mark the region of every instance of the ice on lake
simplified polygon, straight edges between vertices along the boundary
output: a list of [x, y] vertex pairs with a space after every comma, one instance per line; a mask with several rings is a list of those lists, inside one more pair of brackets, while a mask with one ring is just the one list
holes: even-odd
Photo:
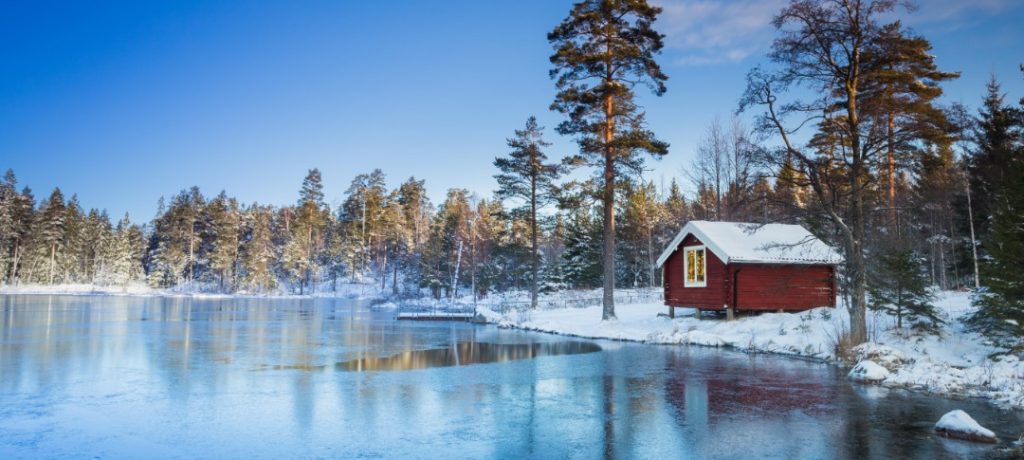
[[845, 378], [844, 370], [826, 364], [700, 347], [662, 346], [576, 339], [465, 323], [395, 321], [392, 312], [373, 311], [354, 300], [245, 299], [0, 295], [0, 458], [291, 458], [295, 457], [514, 458], [955, 458], [987, 456], [1000, 446], [964, 445], [935, 436], [931, 424], [947, 411], [961, 407], [1004, 439], [1015, 439], [1024, 427], [1022, 416], [975, 401], [954, 401], [898, 390], [868, 394]]

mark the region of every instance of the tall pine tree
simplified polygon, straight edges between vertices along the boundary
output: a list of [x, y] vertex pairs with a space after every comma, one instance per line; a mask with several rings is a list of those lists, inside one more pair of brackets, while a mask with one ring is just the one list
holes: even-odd
[[530, 229], [530, 263], [531, 277], [530, 282], [531, 308], [536, 308], [538, 303], [539, 281], [538, 209], [555, 199], [552, 189], [560, 171], [558, 164], [546, 163], [547, 157], [543, 149], [551, 144], [543, 140], [543, 128], [539, 127], [535, 118], [531, 116], [527, 121], [524, 129], [515, 131], [515, 136], [506, 141], [511, 150], [507, 157], [495, 158], [494, 165], [502, 172], [495, 176], [499, 186], [496, 193], [499, 198], [506, 199], [510, 198], [519, 199], [524, 202], [524, 209]]
[[668, 79], [654, 59], [663, 47], [663, 36], [652, 27], [662, 8], [652, 6], [645, 0], [584, 0], [574, 5], [568, 17], [547, 35], [556, 50], [550, 59], [554, 67], [550, 75], [556, 79], [557, 95], [551, 107], [568, 118], [557, 127], [560, 134], [577, 136], [580, 152], [571, 162], [577, 165], [591, 165], [597, 167], [602, 191], [603, 219], [603, 320], [615, 319], [614, 301], [616, 240], [615, 221], [616, 182], [625, 170], [640, 170], [643, 158], [638, 153], [645, 152], [658, 157], [668, 154], [668, 144], [657, 139], [646, 126], [642, 109], [636, 104], [633, 89], [637, 84], [646, 84], [658, 97], [666, 91], [664, 82]]

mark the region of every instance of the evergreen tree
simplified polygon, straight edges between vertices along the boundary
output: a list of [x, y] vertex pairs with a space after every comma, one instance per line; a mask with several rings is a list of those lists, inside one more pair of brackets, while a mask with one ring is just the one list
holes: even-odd
[[3, 180], [0, 184], [0, 283], [9, 279], [12, 270], [11, 266], [17, 231], [17, 224], [15, 215], [17, 203], [19, 198], [16, 187], [17, 183], [13, 170], [8, 169]]
[[974, 148], [968, 157], [968, 166], [974, 223], [979, 239], [984, 240], [987, 236], [996, 197], [1000, 190], [1009, 185], [1013, 172], [1007, 166], [1014, 155], [1021, 145], [1021, 127], [1020, 118], [1014, 109], [1005, 105], [1005, 98], [997, 81], [993, 77], [989, 82], [973, 135]]
[[237, 201], [227, 197], [226, 192], [223, 191], [207, 205], [207, 213], [210, 219], [211, 244], [212, 248], [209, 257], [210, 267], [216, 275], [220, 290], [226, 290], [233, 291], [235, 286], [235, 269], [238, 262], [241, 219]]
[[57, 260], [57, 275], [60, 282], [69, 283], [87, 281], [79, 278], [79, 274], [84, 274], [86, 262], [86, 248], [88, 236], [88, 223], [80, 205], [77, 195], [72, 195], [71, 199], [65, 204], [64, 229], [63, 241], [61, 245], [62, 249]]
[[515, 136], [506, 141], [511, 151], [507, 157], [495, 158], [494, 165], [502, 172], [495, 176], [499, 186], [496, 195], [502, 199], [517, 198], [524, 202], [524, 208], [519, 211], [526, 214], [530, 229], [530, 274], [531, 308], [536, 308], [538, 303], [540, 257], [539, 250], [538, 209], [554, 200], [552, 189], [560, 171], [559, 165], [546, 163], [547, 156], [542, 150], [551, 144], [543, 140], [543, 128], [539, 127], [535, 118], [531, 116], [527, 121], [524, 129], [515, 131]]
[[328, 211], [323, 201], [322, 181], [319, 169], [310, 170], [303, 182], [296, 212], [296, 218], [291, 233], [291, 238], [285, 246], [283, 256], [283, 263], [286, 270], [290, 273], [292, 280], [299, 282], [299, 293], [304, 295], [306, 284], [315, 283], [313, 277], [314, 273], [318, 273], [318, 256], [322, 246], [324, 232], [328, 219]]
[[866, 49], [866, 60], [869, 73], [863, 80], [863, 115], [878, 118], [878, 125], [885, 127], [885, 137], [884, 174], [887, 178], [888, 227], [898, 234], [897, 179], [899, 172], [914, 160], [914, 145], [921, 142], [941, 143], [947, 140], [953, 128], [944, 111], [935, 104], [943, 92], [939, 84], [959, 77], [959, 73], [941, 71], [935, 63], [935, 57], [931, 53], [932, 45], [925, 37], [911, 35], [897, 21], [883, 26], [876, 39]]
[[41, 255], [48, 259], [48, 274], [45, 279], [48, 284], [53, 284], [56, 274], [57, 253], [65, 242], [65, 222], [67, 211], [63, 196], [59, 188], [55, 189], [39, 211], [38, 219], [35, 220], [33, 227], [33, 235], [37, 243]]
[[[33, 224], [36, 219], [35, 200], [30, 187], [24, 187], [21, 193], [14, 197], [10, 210], [13, 230], [9, 237], [10, 265], [8, 272], [8, 282], [13, 283], [21, 279], [21, 271], [23, 263], [30, 246]], [[13, 187], [15, 183], [13, 173], [8, 176], [7, 182]]]
[[571, 212], [566, 222], [562, 270], [565, 281], [570, 288], [577, 289], [592, 288], [601, 285], [602, 275], [601, 233], [602, 227], [599, 220], [595, 219], [589, 209], [582, 208]]
[[242, 250], [242, 268], [245, 274], [242, 283], [248, 291], [265, 292], [276, 288], [277, 282], [274, 272], [274, 264], [278, 260], [278, 256], [273, 239], [273, 210], [269, 207], [264, 207], [254, 204], [245, 213], [245, 224], [246, 230]]
[[106, 211], [100, 212], [93, 208], [86, 219], [84, 242], [81, 251], [79, 269], [79, 277], [83, 282], [98, 283], [100, 278], [109, 268], [111, 254], [110, 249], [115, 243], [113, 229]]
[[981, 189], [992, 195], [987, 207], [992, 211], [989, 230], [982, 240], [982, 247], [988, 255], [983, 261], [981, 269], [984, 288], [978, 294], [975, 302], [979, 308], [971, 319], [973, 324], [1000, 344], [1015, 352], [1024, 351], [1024, 218], [1024, 145], [1010, 143], [1007, 127], [1008, 123], [1000, 118], [1010, 115], [1017, 117], [1017, 124], [1024, 110], [1024, 99], [1019, 111], [997, 106], [995, 99], [999, 88], [990, 85], [978, 139], [980, 156], [975, 157], [973, 173], [982, 173], [975, 177]]
[[872, 300], [871, 307], [896, 316], [898, 329], [902, 329], [904, 317], [909, 321], [927, 320], [927, 329], [934, 331], [942, 321], [931, 303], [933, 299], [927, 288], [928, 281], [922, 269], [919, 259], [910, 248], [894, 246], [881, 251], [876, 258], [876, 262], [872, 267], [872, 281], [869, 285]]
[[425, 182], [411, 177], [399, 186], [395, 199], [401, 211], [403, 226], [405, 231], [402, 240], [403, 244], [400, 248], [400, 266], [394, 267], [403, 271], [406, 286], [420, 286], [424, 284], [422, 278], [423, 250], [428, 241], [431, 227], [431, 204], [426, 195]]
[[384, 173], [377, 169], [370, 173], [357, 175], [346, 192], [347, 196], [339, 213], [339, 219], [343, 224], [346, 243], [346, 258], [351, 269], [353, 278], [366, 275], [376, 266], [379, 272], [380, 264], [383, 258], [382, 219], [388, 193], [386, 187]]
[[118, 222], [108, 243], [103, 250], [104, 265], [98, 270], [97, 283], [103, 285], [117, 285], [124, 286], [133, 281], [140, 279], [142, 275], [141, 257], [143, 241], [140, 229], [136, 226], [132, 225], [127, 214]]
[[655, 260], [661, 248], [655, 245], [655, 232], [665, 218], [665, 212], [657, 198], [654, 183], [648, 182], [635, 185], [628, 182], [624, 188], [625, 194], [621, 216], [623, 221], [620, 227], [620, 258], [625, 264], [622, 280], [633, 287], [654, 286], [657, 280]]
[[643, 82], [659, 96], [667, 90], [664, 84], [667, 78], [654, 59], [663, 46], [663, 36], [652, 27], [661, 10], [644, 0], [585, 0], [575, 4], [569, 16], [547, 36], [556, 50], [550, 61], [555, 66], [551, 73], [559, 91], [551, 107], [568, 117], [558, 126], [558, 133], [577, 136], [581, 153], [570, 162], [578, 165], [588, 163], [597, 166], [602, 190], [603, 218], [603, 320], [614, 319], [615, 253], [615, 207], [616, 183], [624, 168], [639, 170], [643, 161], [638, 152], [646, 152], [658, 157], [668, 153], [668, 144], [657, 139], [645, 125], [644, 114], [634, 99], [633, 86]]
[[437, 296], [443, 288], [446, 297], [455, 298], [458, 293], [458, 287], [462, 283], [468, 264], [468, 254], [470, 239], [472, 210], [469, 200], [469, 192], [464, 189], [450, 189], [435, 218], [431, 239], [435, 251], [430, 262], [432, 273], [432, 288], [436, 290]]

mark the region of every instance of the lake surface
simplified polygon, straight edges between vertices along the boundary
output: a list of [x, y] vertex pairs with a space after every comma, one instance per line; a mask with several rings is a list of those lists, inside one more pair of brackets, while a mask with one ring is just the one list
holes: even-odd
[[393, 312], [371, 310], [362, 302], [345, 300], [213, 299], [65, 296], [0, 296], [0, 458], [573, 458], [987, 458], [997, 454], [996, 448], [937, 438], [930, 427], [946, 411], [960, 407], [1008, 441], [1024, 432], [1024, 416], [977, 401], [957, 401], [902, 391], [854, 385], [834, 366], [786, 358], [696, 347], [674, 347], [576, 339], [462, 323], [395, 321]]

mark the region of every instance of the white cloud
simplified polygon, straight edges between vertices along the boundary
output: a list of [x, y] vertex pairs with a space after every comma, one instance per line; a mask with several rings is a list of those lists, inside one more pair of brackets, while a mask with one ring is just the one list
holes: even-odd
[[[788, 2], [788, 0], [651, 0], [664, 10], [657, 24], [658, 29], [666, 35], [666, 47], [676, 66], [703, 66], [739, 62], [751, 56], [763, 55], [769, 47], [775, 35], [771, 20]], [[952, 30], [978, 17], [999, 14], [1022, 5], [1021, 0], [917, 0], [917, 10], [909, 13], [901, 11], [897, 16], [910, 26], [943, 25], [946, 30]]]
[[699, 66], [741, 61], [751, 55], [760, 53], [767, 49], [772, 37], [771, 19], [785, 4], [787, 0], [741, 0], [725, 1], [703, 0], [654, 0], [664, 11], [658, 22], [659, 30], [666, 34], [666, 47], [680, 54], [674, 61], [679, 65]]

